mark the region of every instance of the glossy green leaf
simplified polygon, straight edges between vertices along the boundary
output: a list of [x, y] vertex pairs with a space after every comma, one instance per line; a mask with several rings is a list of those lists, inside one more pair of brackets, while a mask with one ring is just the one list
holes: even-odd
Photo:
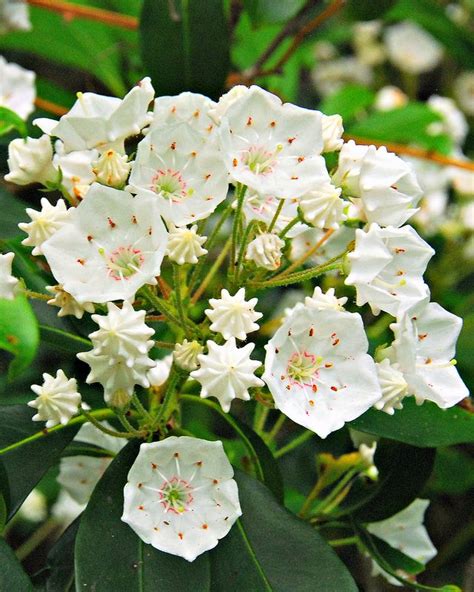
[[257, 26], [262, 24], [283, 23], [297, 14], [305, 4], [306, 0], [287, 0], [283, 1], [267, 0], [244, 0], [244, 6], [250, 17], [253, 24]]
[[374, 102], [375, 96], [374, 92], [363, 86], [351, 84], [343, 87], [339, 90], [325, 98], [319, 106], [319, 108], [325, 115], [341, 114], [345, 125], [370, 106]]
[[18, 223], [24, 220], [27, 216], [25, 212], [27, 205], [12, 194], [9, 193], [4, 187], [0, 185], [0, 207], [2, 214], [0, 218], [0, 238], [3, 239], [12, 238], [22, 233], [18, 228]]
[[470, 490], [474, 489], [474, 459], [466, 452], [458, 448], [444, 448], [438, 449], [432, 477], [428, 485], [430, 493], [434, 492], [443, 495], [462, 495]]
[[13, 551], [4, 539], [0, 538], [0, 590], [4, 591], [19, 592], [29, 592], [34, 590], [31, 582], [16, 557]]
[[0, 407], [0, 492], [4, 495], [8, 511], [9, 520], [24, 500], [50, 467], [58, 461], [63, 450], [73, 438], [79, 426], [75, 425], [60, 429], [54, 429], [41, 431], [42, 423], [31, 421], [34, 411], [25, 405], [9, 405]]
[[395, 412], [393, 416], [372, 409], [350, 423], [350, 427], [360, 431], [410, 444], [421, 447], [431, 447], [446, 446], [461, 443], [474, 442], [474, 414], [456, 406], [444, 411], [431, 402], [425, 402], [420, 406], [416, 405], [414, 398], [408, 398], [404, 404], [404, 408]]
[[144, 544], [128, 525], [121, 521], [123, 509], [123, 491], [129, 470], [138, 452], [138, 442], [130, 442], [120, 453], [111, 464], [94, 491], [90, 501], [81, 519], [75, 547], [75, 577], [77, 590], [92, 590], [100, 592], [139, 590], [143, 592], [208, 592], [210, 584], [209, 562], [206, 554], [201, 556], [191, 563], [172, 555], [160, 552], [149, 545]]
[[334, 552], [314, 529], [291, 514], [276, 502], [270, 491], [256, 480], [239, 471], [235, 477], [239, 487], [239, 496], [243, 514], [229, 533], [210, 554], [212, 570], [212, 592], [240, 592], [244, 591], [261, 592], [326, 592], [330, 591], [345, 592], [357, 592], [357, 587], [350, 574]]
[[13, 300], [0, 299], [0, 348], [11, 353], [14, 357], [9, 366], [8, 376], [11, 380], [21, 374], [32, 362], [36, 355], [39, 344], [39, 332], [37, 319], [26, 297], [20, 294]]
[[141, 46], [142, 57], [146, 71], [151, 77], [158, 95], [173, 95], [185, 91], [192, 91], [216, 98], [222, 93], [229, 68], [229, 40], [228, 25], [223, 0], [177, 0], [173, 2], [166, 0], [144, 0], [140, 24]]
[[42, 340], [52, 345], [56, 348], [63, 351], [74, 354], [90, 349], [92, 345], [89, 340], [69, 332], [57, 328], [44, 325], [39, 325]]
[[28, 133], [26, 123], [18, 114], [11, 110], [5, 107], [0, 106], [0, 136], [5, 135], [14, 129], [18, 131], [22, 137], [26, 137]]
[[55, 543], [48, 554], [47, 561], [47, 565], [49, 574], [46, 583], [46, 592], [72, 592], [74, 589], [74, 551], [75, 541], [80, 521], [80, 516], [72, 523]]

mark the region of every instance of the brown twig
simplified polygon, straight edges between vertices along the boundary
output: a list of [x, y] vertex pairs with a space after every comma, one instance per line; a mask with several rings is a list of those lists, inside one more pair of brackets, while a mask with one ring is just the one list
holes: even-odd
[[432, 151], [420, 148], [409, 146], [403, 144], [381, 141], [344, 134], [344, 140], [352, 140], [361, 145], [373, 145], [377, 147], [385, 147], [390, 151], [421, 159], [439, 163], [439, 164], [447, 166], [452, 166], [463, 169], [474, 171], [474, 162], [461, 160]]
[[317, 251], [331, 236], [334, 232], [334, 229], [328, 229], [324, 234], [319, 241], [304, 253], [300, 258], [295, 261], [287, 268], [280, 273], [272, 279], [277, 279], [285, 276], [292, 271], [296, 269], [305, 263], [307, 259], [314, 255]]
[[104, 23], [109, 25], [116, 26], [130, 30], [137, 30], [139, 22], [137, 18], [132, 16], [94, 7], [75, 4], [61, 0], [28, 0], [29, 5], [37, 6], [61, 14], [65, 20], [72, 20], [75, 18], [81, 18]]
[[58, 116], [61, 116], [67, 113], [68, 109], [62, 106], [42, 98], [38, 97], [35, 100], [35, 104], [38, 108]]

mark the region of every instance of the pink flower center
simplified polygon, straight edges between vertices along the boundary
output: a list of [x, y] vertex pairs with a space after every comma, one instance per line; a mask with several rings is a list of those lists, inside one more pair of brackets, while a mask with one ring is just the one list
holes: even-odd
[[249, 170], [257, 175], [263, 175], [271, 173], [276, 163], [276, 152], [271, 152], [261, 147], [255, 146], [251, 146], [250, 148], [242, 153], [241, 159], [243, 164], [249, 168]]
[[127, 279], [139, 271], [140, 267], [144, 262], [144, 257], [141, 251], [129, 245], [125, 247], [119, 247], [112, 252], [107, 258], [107, 265], [109, 272], [109, 276], [117, 280]]
[[190, 194], [187, 189], [187, 185], [179, 171], [175, 171], [171, 169], [164, 170], [158, 170], [152, 179], [151, 190], [165, 198], [176, 203], [179, 203]]
[[323, 359], [321, 356], [317, 356], [308, 352], [307, 351], [293, 353], [288, 362], [287, 369], [287, 374], [291, 384], [296, 384], [300, 386], [313, 386], [315, 378], [319, 378], [319, 372]]
[[193, 500], [192, 492], [193, 490], [192, 486], [186, 481], [174, 475], [170, 480], [165, 481], [160, 488], [160, 495], [161, 503], [167, 512], [169, 511], [180, 514], [188, 510]]

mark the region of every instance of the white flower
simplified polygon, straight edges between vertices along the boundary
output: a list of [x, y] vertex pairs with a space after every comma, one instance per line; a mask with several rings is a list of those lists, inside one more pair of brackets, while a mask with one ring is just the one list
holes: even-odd
[[154, 102], [154, 106], [153, 119], [151, 123], [150, 130], [184, 122], [198, 132], [201, 136], [207, 140], [212, 137], [215, 127], [215, 123], [211, 116], [211, 110], [216, 107], [216, 103], [207, 97], [198, 93], [184, 92], [176, 96], [166, 96], [158, 97]]
[[117, 188], [122, 188], [127, 180], [130, 171], [131, 165], [126, 154], [122, 155], [111, 149], [104, 152], [97, 161], [93, 162], [93, 171], [96, 177], [97, 181], [105, 185]]
[[52, 205], [46, 198], [41, 198], [41, 211], [39, 211], [27, 207], [26, 212], [31, 219], [31, 222], [18, 224], [19, 228], [28, 234], [28, 237], [22, 241], [22, 245], [33, 246], [33, 255], [39, 255], [43, 254], [43, 244], [64, 226], [70, 218], [72, 211], [67, 209], [65, 201], [61, 199], [57, 201], [56, 205]]
[[155, 276], [159, 275], [167, 241], [167, 232], [154, 206], [153, 200], [133, 198], [129, 193], [93, 183], [87, 197], [72, 213], [69, 222], [41, 247], [56, 279], [79, 303], [90, 302], [104, 303], [112, 300], [132, 298], [138, 289], [146, 284], [156, 284]]
[[389, 60], [397, 67], [401, 70], [413, 74], [420, 74], [434, 69], [441, 61], [443, 54], [443, 46], [430, 34], [413, 22], [409, 21], [405, 21], [398, 24], [388, 27], [385, 32], [384, 39]]
[[100, 153], [96, 150], [79, 150], [67, 153], [64, 150], [64, 146], [62, 142], [58, 140], [55, 144], [56, 153], [53, 160], [55, 167], [61, 170], [61, 185], [74, 200], [82, 200], [87, 193], [92, 183], [97, 180], [93, 169], [93, 165]]
[[233, 337], [221, 346], [212, 341], [207, 341], [208, 354], [200, 354], [197, 358], [200, 365], [199, 369], [191, 372], [191, 377], [197, 380], [202, 386], [200, 397], [205, 398], [212, 396], [218, 399], [224, 412], [229, 412], [232, 399], [239, 398], [246, 401], [251, 399], [248, 391], [249, 387], [263, 386], [264, 382], [255, 376], [254, 372], [262, 363], [250, 359], [250, 355], [256, 344], [250, 343], [241, 348], [237, 348], [235, 338]]
[[327, 176], [325, 161], [320, 155], [323, 148], [322, 121], [321, 113], [286, 103], [282, 104], [278, 97], [253, 85], [248, 92], [231, 104], [221, 122], [219, 134], [224, 161], [231, 176], [232, 181], [242, 183], [257, 192], [283, 198], [297, 197], [310, 190]]
[[[294, 198], [282, 199], [267, 195], [259, 194], [255, 192], [247, 192], [245, 196], [243, 207], [243, 211], [246, 221], [256, 220], [263, 223], [268, 227], [272, 221], [279, 205], [283, 202], [283, 206], [274, 226], [275, 233], [280, 233], [287, 225], [291, 221], [298, 215], [299, 198]], [[298, 221], [286, 234], [287, 238], [292, 238], [305, 231], [308, 227], [304, 224]]]
[[13, 63], [8, 63], [0, 54], [0, 106], [5, 107], [17, 113], [21, 118], [26, 120], [34, 110], [34, 102], [36, 97], [35, 80], [35, 73], [25, 69]]
[[389, 358], [384, 358], [380, 363], [376, 363], [378, 377], [382, 393], [382, 398], [375, 403], [374, 407], [379, 410], [384, 412], [390, 415], [394, 414], [396, 409], [403, 409], [402, 399], [408, 394], [408, 385], [402, 373], [398, 368], [398, 364], [390, 364]]
[[365, 86], [370, 86], [373, 81], [373, 72], [371, 67], [361, 61], [357, 57], [351, 56], [345, 56], [336, 59], [318, 63], [312, 71], [311, 76], [312, 81], [317, 92], [324, 97], [332, 94], [347, 84], [359, 84]]
[[0, 298], [11, 300], [15, 298], [19, 282], [17, 278], [12, 275], [12, 264], [14, 257], [14, 252], [4, 254], [0, 254]]
[[155, 200], [158, 211], [167, 222], [180, 226], [186, 225], [209, 216], [226, 197], [228, 189], [228, 176], [219, 153], [212, 143], [206, 143], [200, 134], [185, 122], [170, 126], [154, 129], [140, 142], [130, 176], [128, 189], [140, 196], [150, 196]]
[[462, 327], [462, 320], [435, 303], [422, 302], [405, 312], [391, 327], [395, 337], [391, 347], [385, 350], [385, 355], [403, 375], [407, 385], [408, 394], [414, 395], [418, 405], [427, 400], [432, 401], [442, 408], [451, 407], [469, 395], [468, 390], [454, 366], [455, 343]]
[[460, 145], [464, 142], [469, 128], [467, 121], [464, 115], [458, 108], [455, 102], [451, 98], [436, 95], [432, 95], [427, 102], [428, 106], [434, 111], [441, 116], [442, 122], [435, 122], [430, 125], [428, 129], [431, 133], [439, 134], [444, 133], [451, 137], [455, 144]]
[[381, 88], [376, 95], [374, 105], [375, 109], [382, 111], [388, 111], [405, 106], [409, 100], [408, 96], [399, 88], [395, 86], [389, 85]]
[[122, 520], [130, 526], [143, 541], [162, 551], [183, 557], [190, 562], [204, 552], [215, 547], [220, 539], [227, 535], [233, 524], [241, 514], [237, 485], [233, 478], [233, 470], [220, 441], [208, 441], [195, 438], [173, 436], [161, 441], [141, 445], [139, 453], [128, 475], [128, 481], [124, 489], [124, 509]]
[[38, 489], [36, 488], [31, 491], [22, 504], [18, 511], [18, 516], [31, 522], [42, 522], [46, 519], [48, 514], [47, 503], [47, 497]]
[[44, 185], [49, 182], [54, 182], [58, 177], [58, 172], [53, 164], [53, 152], [50, 137], [46, 134], [37, 139], [28, 137], [27, 139], [18, 138], [11, 141], [8, 147], [9, 156], [8, 161], [9, 171], [4, 180], [20, 185], [26, 185], [32, 183], [40, 183]]
[[167, 251], [166, 253], [171, 260], [181, 265], [187, 263], [196, 264], [200, 256], [205, 255], [208, 251], [202, 247], [208, 237], [197, 235], [197, 225], [193, 225], [191, 228], [185, 227], [177, 227], [170, 225], [170, 229]]
[[162, 359], [155, 360], [153, 366], [149, 370], [147, 374], [147, 378], [149, 382], [151, 387], [159, 387], [163, 385], [168, 379], [173, 361], [173, 354], [169, 354]]
[[96, 149], [102, 152], [111, 148], [123, 154], [125, 139], [138, 134], [149, 123], [148, 106], [153, 99], [154, 91], [149, 78], [145, 78], [122, 99], [89, 93], [78, 93], [78, 99], [70, 111], [57, 122], [46, 118], [37, 119], [33, 122], [46, 133], [63, 140], [65, 151]]
[[343, 147], [340, 153], [338, 167], [333, 177], [333, 182], [338, 186], [342, 187], [344, 195], [352, 199], [362, 210], [365, 217], [369, 223], [375, 222], [382, 226], [400, 226], [408, 220], [416, 211], [415, 207], [421, 197], [422, 193], [412, 169], [410, 165], [383, 147], [377, 149], [373, 146], [358, 146], [352, 141], [348, 141]]
[[346, 217], [343, 211], [345, 203], [340, 197], [342, 190], [328, 181], [319, 185], [318, 188], [313, 190], [302, 197], [299, 204], [305, 221], [314, 226], [320, 228], [332, 228], [337, 229], [339, 225]]
[[[429, 561], [437, 554], [437, 550], [433, 545], [425, 528], [423, 522], [425, 513], [430, 503], [428, 500], [416, 499], [406, 508], [387, 519], [380, 521], [371, 523], [367, 525], [367, 530], [372, 534], [381, 539], [405, 555], [424, 565]], [[373, 561], [373, 574], [382, 573], [392, 584], [400, 586], [400, 582], [385, 572]]]
[[248, 301], [245, 300], [245, 288], [240, 288], [237, 293], [233, 296], [225, 289], [221, 289], [221, 295], [220, 299], [210, 298], [209, 303], [212, 308], [205, 310], [205, 313], [212, 323], [210, 327], [211, 331], [221, 333], [226, 340], [234, 337], [240, 340], [245, 340], [248, 333], [259, 330], [259, 325], [255, 322], [263, 316], [261, 312], [256, 312], [254, 309], [258, 301], [258, 298], [253, 298]]
[[474, 196], [474, 171], [468, 170], [464, 170], [456, 167], [452, 167], [450, 171], [450, 175], [452, 184], [455, 191], [462, 195], [467, 196]]
[[424, 299], [430, 292], [424, 282], [422, 276], [434, 251], [416, 232], [411, 226], [381, 228], [376, 224], [371, 224], [367, 232], [356, 230], [355, 248], [348, 256], [350, 263], [350, 272], [345, 281], [345, 285], [355, 285], [357, 293], [357, 307], [368, 302], [375, 315], [382, 310], [396, 316], [407, 308]]
[[312, 297], [305, 297], [305, 306], [310, 309], [344, 311], [344, 306], [348, 300], [347, 297], [337, 298], [335, 295], [335, 288], [330, 288], [324, 293], [319, 286], [316, 286], [313, 293]]
[[31, 388], [38, 397], [28, 403], [29, 406], [37, 409], [37, 413], [32, 417], [33, 421], [46, 421], [46, 428], [50, 428], [58, 424], [66, 425], [74, 414], [76, 414], [81, 403], [81, 396], [77, 389], [77, 383], [74, 378], [68, 379], [62, 370], [58, 370], [55, 377], [46, 373], [43, 374], [43, 385], [32, 385]]
[[230, 89], [227, 93], [225, 93], [220, 97], [218, 102], [209, 110], [209, 115], [217, 125], [220, 123], [222, 117], [226, 115], [227, 111], [231, 105], [235, 103], [239, 99], [249, 92], [250, 89], [244, 85], [236, 85]]
[[454, 83], [454, 93], [459, 104], [465, 113], [471, 116], [474, 115], [474, 70], [472, 71], [467, 71], [460, 74]]
[[47, 286], [46, 289], [54, 295], [54, 298], [47, 301], [48, 304], [59, 307], [58, 317], [72, 315], [79, 319], [83, 318], [84, 312], [93, 313], [95, 309], [93, 304], [89, 302], [78, 303], [72, 295], [65, 291], [61, 285], [56, 285], [54, 286]]
[[189, 372], [195, 370], [199, 367], [198, 356], [203, 353], [204, 349], [200, 343], [196, 341], [189, 341], [186, 339], [181, 343], [176, 343], [173, 355], [176, 365], [184, 370]]
[[269, 233], [261, 233], [253, 240], [248, 244], [245, 256], [245, 260], [253, 261], [257, 267], [260, 267], [274, 271], [280, 267], [281, 261], [281, 251], [285, 244], [285, 243], [277, 234]]
[[338, 310], [311, 308], [300, 303], [293, 310], [266, 346], [265, 371], [263, 378], [273, 396], [277, 408], [295, 422], [311, 430], [323, 438], [364, 413], [380, 398], [381, 394], [377, 379], [374, 361], [366, 352], [368, 344], [360, 315]]
[[27, 0], [0, 0], [0, 35], [4, 34], [10, 31], [27, 31], [31, 30], [31, 24], [29, 16], [29, 10]]
[[329, 116], [322, 114], [322, 123], [323, 145], [323, 152], [328, 152], [337, 151], [341, 149], [344, 142], [342, 136], [344, 130], [342, 117], [337, 114]]

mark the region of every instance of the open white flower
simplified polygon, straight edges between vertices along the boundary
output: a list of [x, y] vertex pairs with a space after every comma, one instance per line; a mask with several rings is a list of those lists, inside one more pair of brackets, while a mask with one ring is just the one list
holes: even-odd
[[[243, 206], [243, 212], [247, 223], [254, 220], [264, 223], [267, 227], [270, 225], [279, 206], [283, 202], [282, 208], [274, 226], [274, 231], [277, 233], [281, 232], [298, 214], [299, 198], [295, 198], [281, 199], [273, 196], [265, 195], [254, 192], [246, 193]], [[289, 229], [286, 235], [288, 238], [292, 238], [305, 231], [308, 227], [304, 224], [299, 222]]]
[[154, 364], [149, 370], [147, 374], [147, 378], [149, 382], [151, 387], [159, 387], [163, 385], [168, 379], [173, 361], [173, 354], [169, 354], [162, 359], [154, 360]]
[[233, 524], [241, 514], [237, 485], [233, 478], [234, 472], [220, 441], [209, 441], [184, 436], [180, 437], [173, 436], [159, 442], [141, 445], [139, 454], [130, 470], [124, 492], [124, 509], [122, 520], [130, 526], [143, 541], [162, 551], [193, 561], [202, 553], [215, 547], [220, 539], [227, 535]]
[[341, 193], [341, 189], [335, 186], [330, 182], [328, 176], [328, 181], [320, 184], [317, 188], [305, 194], [300, 200], [299, 204], [305, 221], [318, 228], [330, 228], [337, 229], [342, 221], [346, 219], [344, 212], [345, 203], [340, 197]]
[[19, 228], [28, 234], [28, 237], [22, 241], [22, 244], [34, 247], [32, 254], [37, 255], [43, 254], [43, 244], [57, 232], [69, 221], [72, 211], [71, 209], [67, 209], [65, 201], [61, 199], [57, 201], [56, 205], [52, 205], [46, 198], [42, 198], [40, 203], [42, 208], [38, 211], [27, 207], [26, 212], [31, 219], [31, 222], [18, 224]]
[[371, 86], [374, 77], [372, 68], [361, 61], [358, 57], [352, 56], [344, 56], [333, 59], [329, 59], [326, 61], [318, 62], [311, 73], [311, 79], [314, 86], [318, 93], [324, 97], [331, 95], [346, 85], [351, 83], [366, 86]]
[[402, 226], [416, 211], [416, 205], [421, 197], [422, 193], [412, 169], [410, 165], [392, 153], [387, 152], [386, 147], [376, 148], [372, 146], [358, 146], [352, 140], [344, 145], [340, 153], [338, 167], [333, 177], [333, 183], [342, 188], [344, 195], [356, 203], [362, 210], [364, 216], [369, 223], [375, 222], [382, 226]]
[[381, 88], [376, 95], [374, 105], [375, 109], [382, 111], [388, 111], [405, 106], [409, 100], [408, 96], [399, 88], [395, 86], [389, 85]]
[[29, 16], [29, 8], [26, 0], [0, 0], [0, 35], [4, 34], [10, 31], [27, 31], [31, 30], [31, 24]]
[[285, 244], [285, 242], [276, 233], [261, 233], [248, 244], [245, 256], [245, 260], [253, 261], [257, 267], [260, 267], [274, 271], [280, 267], [282, 250]]
[[427, 102], [428, 106], [434, 111], [441, 116], [442, 121], [430, 124], [428, 130], [433, 133], [437, 134], [444, 133], [451, 137], [454, 143], [459, 146], [463, 144], [469, 129], [467, 121], [463, 113], [459, 109], [454, 101], [450, 98], [437, 95], [432, 95]]
[[207, 97], [201, 94], [189, 92], [184, 92], [176, 96], [163, 96], [155, 99], [154, 104], [153, 119], [150, 126], [150, 130], [185, 122], [198, 132], [201, 136], [207, 140], [213, 137], [215, 128], [215, 123], [210, 114], [211, 110], [216, 107], [216, 103]]
[[18, 511], [18, 516], [28, 521], [37, 523], [42, 522], [48, 517], [48, 505], [46, 496], [38, 489], [34, 488], [23, 502]]
[[209, 303], [212, 308], [205, 310], [205, 313], [212, 323], [210, 327], [211, 331], [221, 333], [226, 340], [234, 337], [240, 340], [245, 340], [247, 334], [258, 330], [259, 326], [255, 321], [259, 320], [263, 314], [254, 310], [259, 299], [255, 298], [250, 299], [249, 301], [245, 300], [245, 288], [240, 288], [237, 293], [232, 297], [226, 289], [221, 289], [221, 295], [220, 299], [210, 298]]
[[219, 133], [224, 161], [233, 181], [247, 185], [250, 189], [263, 194], [284, 198], [298, 197], [310, 190], [327, 176], [325, 161], [320, 155], [323, 148], [322, 118], [321, 113], [288, 104], [282, 104], [278, 97], [253, 85], [249, 90], [229, 106], [221, 122]]
[[171, 260], [180, 265], [187, 263], [196, 264], [200, 256], [207, 254], [208, 251], [202, 247], [208, 237], [197, 235], [197, 225], [193, 225], [191, 228], [185, 227], [176, 227], [170, 224], [170, 230], [167, 250], [167, 254]]
[[344, 306], [348, 300], [347, 297], [337, 298], [335, 294], [335, 288], [330, 288], [324, 293], [319, 286], [316, 286], [313, 293], [312, 297], [305, 297], [305, 306], [310, 309], [344, 311]]
[[93, 173], [95, 174], [97, 181], [105, 185], [116, 188], [122, 188], [127, 180], [130, 171], [131, 165], [126, 154], [123, 155], [111, 149], [104, 152], [97, 161], [93, 162]]
[[50, 428], [58, 424], [66, 425], [72, 417], [76, 414], [81, 403], [81, 396], [77, 389], [77, 383], [74, 378], [68, 379], [63, 370], [58, 370], [55, 377], [47, 373], [43, 374], [43, 385], [32, 385], [31, 388], [37, 396], [34, 400], [28, 402], [28, 405], [36, 409], [37, 413], [32, 417], [33, 421], [46, 421], [46, 428]]
[[188, 372], [195, 370], [199, 367], [198, 356], [203, 353], [204, 349], [202, 345], [197, 341], [189, 341], [186, 339], [181, 343], [177, 343], [173, 352], [173, 357], [177, 366]]
[[167, 232], [154, 206], [153, 200], [133, 198], [129, 193], [93, 183], [85, 199], [73, 211], [68, 224], [54, 234], [42, 247], [55, 278], [79, 303], [90, 302], [102, 303], [114, 300], [132, 298], [138, 289], [146, 284], [155, 284], [167, 244]]
[[210, 143], [206, 143], [200, 134], [185, 122], [179, 124], [154, 129], [140, 142], [130, 176], [128, 189], [140, 196], [153, 197], [159, 212], [167, 222], [180, 226], [186, 225], [209, 216], [226, 197], [228, 189], [228, 175], [217, 149]]
[[364, 413], [380, 398], [381, 394], [377, 378], [374, 360], [367, 354], [368, 344], [360, 315], [338, 310], [310, 308], [298, 303], [266, 346], [265, 371], [263, 378], [272, 394], [277, 408], [295, 422], [315, 432], [322, 438]]
[[441, 61], [443, 54], [443, 47], [433, 36], [415, 23], [410, 21], [404, 21], [387, 28], [384, 35], [384, 40], [389, 60], [402, 71], [414, 74], [420, 74], [434, 69]]
[[379, 381], [382, 393], [382, 398], [375, 403], [374, 407], [378, 410], [383, 411], [389, 415], [393, 415], [397, 409], [402, 409], [403, 405], [402, 401], [408, 394], [408, 385], [404, 377], [402, 372], [400, 372], [398, 364], [390, 364], [389, 358], [385, 358], [381, 362], [376, 364]]
[[232, 87], [229, 91], [223, 94], [219, 99], [217, 103], [210, 109], [209, 114], [210, 116], [216, 124], [220, 124], [222, 116], [225, 116], [230, 106], [247, 93], [250, 91], [249, 87], [242, 85], [237, 85]]
[[5, 180], [19, 185], [26, 185], [32, 183], [40, 183], [44, 185], [49, 182], [54, 182], [58, 177], [58, 172], [53, 163], [53, 151], [50, 137], [45, 134], [38, 139], [27, 137], [26, 139], [18, 138], [11, 141], [8, 147], [9, 156], [8, 160], [8, 164], [10, 172], [5, 176]]
[[35, 73], [25, 69], [14, 63], [8, 63], [0, 54], [0, 106], [5, 107], [17, 113], [21, 118], [26, 120], [34, 110], [34, 102], [36, 97], [35, 80]]
[[434, 250], [422, 239], [411, 226], [381, 228], [376, 224], [372, 224], [367, 232], [356, 230], [355, 248], [348, 256], [351, 266], [350, 272], [344, 283], [354, 285], [357, 291], [357, 307], [368, 302], [375, 315], [382, 310], [396, 316], [405, 309], [422, 300], [429, 294], [429, 290], [422, 277], [429, 261], [434, 254]]
[[12, 275], [12, 264], [14, 257], [14, 252], [4, 254], [0, 254], [0, 298], [11, 300], [15, 298], [19, 282], [17, 278]]
[[474, 115], [474, 70], [462, 72], [457, 78], [454, 83], [454, 93], [459, 104], [465, 113], [470, 116]]
[[61, 184], [74, 201], [80, 201], [85, 197], [92, 183], [96, 182], [96, 176], [93, 169], [93, 165], [100, 153], [96, 150], [78, 150], [66, 153], [62, 142], [58, 140], [55, 144], [55, 155], [53, 160], [55, 167], [61, 171]]
[[65, 291], [61, 285], [57, 285], [53, 286], [48, 286], [45, 288], [55, 296], [46, 302], [50, 305], [59, 307], [58, 317], [61, 317], [71, 315], [79, 319], [83, 318], [84, 312], [93, 313], [94, 311], [94, 305], [90, 302], [83, 302], [82, 304], [78, 303], [72, 295]]
[[250, 395], [248, 391], [249, 387], [263, 386], [263, 381], [254, 375], [254, 372], [262, 363], [251, 359], [250, 355], [256, 344], [250, 343], [241, 348], [237, 348], [235, 338], [231, 337], [224, 345], [218, 345], [212, 341], [207, 341], [208, 353], [198, 355], [199, 369], [191, 372], [191, 377], [197, 380], [202, 386], [200, 397], [204, 398], [213, 397], [217, 398], [222, 408], [225, 412], [229, 411], [233, 399], [238, 398], [246, 401], [250, 399]]
[[59, 122], [45, 118], [36, 119], [34, 123], [46, 133], [62, 140], [66, 151], [97, 149], [101, 152], [112, 149], [124, 154], [124, 142], [126, 138], [139, 134], [145, 125], [149, 124], [148, 107], [153, 98], [154, 91], [149, 78], [144, 78], [122, 99], [104, 96], [93, 93], [78, 93], [78, 99], [68, 113], [61, 117]]
[[322, 114], [322, 123], [323, 145], [323, 152], [339, 151], [342, 147], [344, 143], [342, 136], [344, 130], [342, 117], [337, 114], [329, 116]]

